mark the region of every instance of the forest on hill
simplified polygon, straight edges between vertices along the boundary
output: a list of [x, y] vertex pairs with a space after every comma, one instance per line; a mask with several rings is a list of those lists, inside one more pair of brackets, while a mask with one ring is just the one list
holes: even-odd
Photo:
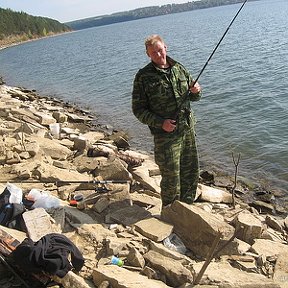
[[[22, 11], [20, 12], [16, 12], [10, 9], [4, 9], [0, 7], [0, 48], [8, 46], [12, 44], [44, 37], [60, 33], [68, 32], [74, 30], [86, 29], [91, 27], [107, 25], [115, 23], [135, 20], [139, 19], [189, 11], [198, 9], [202, 9], [219, 6], [235, 4], [244, 2], [244, 0], [198, 0], [180, 4], [170, 4], [159, 6], [152, 6], [121, 12], [115, 13], [108, 15], [99, 16], [82, 19], [65, 23], [61, 23], [58, 21], [50, 18], [30, 15]], [[248, 0], [251, 1], [261, 1], [259, 0]]]
[[[121, 22], [136, 20], [138, 19], [164, 15], [189, 11], [198, 9], [202, 9], [219, 6], [239, 3], [243, 3], [243, 0], [201, 0], [197, 1], [188, 2], [183, 4], [170, 4], [159, 6], [150, 6], [148, 7], [135, 9], [133, 10], [115, 13], [108, 15], [99, 16], [82, 19], [65, 23], [69, 26], [74, 30], [84, 29], [96, 26], [101, 26]], [[258, 0], [249, 0], [252, 1], [260, 1]]]
[[70, 27], [66, 25], [61, 23], [56, 20], [44, 17], [32, 16], [26, 13], [22, 12], [15, 12], [10, 9], [6, 9], [0, 8], [0, 45], [8, 45], [17, 42], [25, 41], [52, 35], [55, 34], [71, 31]]

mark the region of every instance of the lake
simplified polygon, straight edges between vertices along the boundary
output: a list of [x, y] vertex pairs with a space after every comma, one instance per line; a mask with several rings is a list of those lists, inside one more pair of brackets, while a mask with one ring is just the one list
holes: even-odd
[[[137, 71], [149, 61], [145, 53], [144, 40], [148, 35], [156, 33], [162, 35], [168, 45], [168, 55], [185, 65], [191, 72], [196, 77], [238, 10], [242, 4], [236, 4], [149, 18], [87, 29], [23, 44], [0, 51], [0, 72], [7, 84], [35, 89], [42, 95], [52, 96], [75, 104], [96, 114], [99, 123], [106, 123], [127, 132], [131, 138], [130, 142], [133, 149], [153, 152], [153, 146], [149, 129], [137, 120], [131, 110], [131, 96], [133, 79]], [[203, 89], [203, 96], [201, 101], [192, 106], [198, 120], [196, 127], [201, 167], [225, 171], [233, 176], [235, 169], [231, 155], [241, 155], [238, 175], [256, 181], [268, 189], [277, 187], [287, 191], [288, 177], [287, 165], [288, 161], [288, 87], [287, 83], [288, 67], [288, 0], [261, 0], [261, 1], [247, 2], [203, 73], [199, 81]]]

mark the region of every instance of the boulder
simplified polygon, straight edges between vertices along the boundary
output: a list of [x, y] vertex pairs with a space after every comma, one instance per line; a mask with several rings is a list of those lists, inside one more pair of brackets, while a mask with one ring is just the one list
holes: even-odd
[[[211, 262], [207, 268], [199, 284], [207, 284], [207, 282], [212, 284], [217, 283], [219, 287], [226, 287], [245, 288], [249, 287], [258, 288], [281, 288], [275, 282], [267, 278], [263, 275], [252, 273], [248, 273], [232, 267], [228, 263], [224, 262]], [[198, 263], [193, 266], [198, 274], [203, 265], [203, 263]]]
[[159, 271], [165, 275], [167, 280], [167, 284], [173, 287], [177, 287], [183, 284], [188, 282], [192, 283], [193, 281], [193, 275], [194, 271], [191, 271], [183, 266], [182, 263], [168, 257], [164, 256], [157, 252], [153, 251], [149, 251], [148, 253], [144, 254], [144, 257], [151, 267]]
[[131, 170], [132, 175], [134, 179], [138, 181], [146, 188], [154, 192], [159, 195], [161, 190], [160, 187], [161, 176], [160, 175], [151, 177], [150, 175], [150, 171], [153, 170], [158, 169], [158, 165], [154, 162], [152, 160], [146, 159], [145, 159], [141, 166], [136, 167]]
[[227, 192], [220, 189], [215, 188], [201, 184], [198, 184], [197, 192], [200, 194], [199, 199], [202, 199], [200, 200], [214, 203], [221, 203], [219, 202], [226, 203], [232, 203], [232, 194]]
[[171, 234], [173, 230], [173, 226], [169, 224], [157, 219], [153, 217], [139, 221], [134, 224], [135, 230], [142, 234], [144, 236], [156, 242], [158, 242], [162, 241]]
[[250, 250], [255, 253], [259, 255], [265, 255], [266, 257], [271, 256], [280, 255], [286, 253], [288, 250], [288, 245], [283, 243], [279, 243], [271, 240], [263, 239], [255, 239], [254, 242], [254, 244], [252, 245]]
[[93, 281], [97, 287], [103, 282], [108, 281], [113, 288], [141, 288], [145, 287], [162, 288], [170, 288], [166, 284], [160, 281], [149, 279], [145, 276], [132, 272], [124, 268], [119, 267], [115, 265], [103, 265], [98, 267], [94, 270], [92, 275], [93, 277]]
[[273, 278], [273, 280], [283, 288], [288, 287], [288, 248], [287, 251], [286, 251], [278, 256], [275, 267]]
[[[230, 225], [211, 214], [194, 205], [190, 205], [179, 201], [174, 201], [170, 206], [162, 210], [162, 219], [173, 225], [175, 233], [179, 236], [187, 248], [197, 255], [204, 257], [207, 255], [213, 242], [219, 231], [222, 233], [224, 243], [234, 234], [234, 228]], [[228, 246], [239, 246], [235, 241]]]
[[53, 159], [59, 160], [63, 160], [67, 159], [67, 157], [72, 155], [72, 151], [66, 147], [62, 145], [60, 141], [59, 143], [56, 139], [52, 140], [47, 138], [38, 137], [34, 135], [30, 136], [31, 141], [30, 139], [31, 142], [36, 142], [39, 146], [41, 150], [45, 153], [45, 155], [49, 156]]
[[252, 244], [254, 239], [259, 238], [263, 230], [261, 221], [257, 218], [251, 213], [247, 211], [243, 211], [234, 219], [235, 228], [237, 231], [237, 238], [238, 238], [250, 244]]

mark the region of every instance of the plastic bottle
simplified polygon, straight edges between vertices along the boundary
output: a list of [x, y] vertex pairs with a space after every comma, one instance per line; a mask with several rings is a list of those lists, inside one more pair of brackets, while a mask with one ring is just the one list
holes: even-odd
[[119, 258], [115, 256], [112, 256], [111, 260], [111, 264], [116, 265], [120, 267], [124, 266], [123, 265], [123, 261]]

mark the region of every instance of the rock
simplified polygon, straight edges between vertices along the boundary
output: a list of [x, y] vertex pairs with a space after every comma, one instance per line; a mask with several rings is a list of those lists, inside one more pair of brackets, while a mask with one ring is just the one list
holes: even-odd
[[[252, 273], [248, 273], [244, 272], [232, 267], [227, 263], [215, 262], [210, 263], [203, 276], [199, 284], [210, 284], [217, 283], [219, 287], [230, 287], [245, 288], [249, 287], [258, 288], [281, 288], [273, 281], [268, 279], [263, 275]], [[198, 263], [193, 266], [198, 274], [202, 267], [203, 263]]]
[[25, 149], [31, 156], [32, 157], [33, 157], [39, 152], [40, 148], [39, 143], [38, 145], [37, 141], [30, 141], [32, 142], [27, 142], [29, 143], [25, 144]]
[[171, 234], [173, 230], [173, 226], [169, 224], [152, 217], [139, 221], [134, 224], [135, 230], [142, 234], [144, 236], [156, 242], [158, 242], [162, 241]]
[[52, 220], [50, 216], [45, 210], [44, 208], [35, 208], [35, 209], [23, 213], [23, 218], [27, 229], [27, 233], [28, 233], [30, 239], [35, 242], [39, 240], [39, 239], [47, 234], [54, 233], [52, 232], [57, 232], [52, 226]]
[[287, 231], [288, 229], [288, 215], [284, 220], [284, 225]]
[[131, 192], [131, 200], [134, 202], [132, 203], [139, 205], [137, 206], [145, 207], [156, 206], [160, 206], [161, 204], [161, 199], [141, 193], [137, 192], [133, 192], [132, 194]]
[[147, 241], [149, 246], [149, 249], [161, 254], [162, 255], [178, 261], [184, 265], [188, 265], [192, 264], [193, 261], [188, 257], [176, 251], [170, 250], [172, 249], [166, 248], [163, 244], [157, 243], [156, 243], [150, 240], [145, 240], [145, 242]]
[[273, 214], [275, 209], [273, 205], [269, 203], [263, 202], [265, 201], [261, 201], [257, 200], [259, 201], [254, 201], [249, 205], [257, 209], [258, 212], [263, 213], [268, 213]]
[[115, 240], [117, 236], [116, 235], [114, 232], [107, 229], [101, 224], [88, 224], [81, 222], [84, 224], [78, 223], [80, 224], [74, 224], [77, 229], [78, 233], [91, 241], [91, 240], [97, 244], [99, 244], [103, 242], [104, 240], [109, 238], [111, 242], [112, 240], [113, 242], [112, 238], [115, 237]]
[[136, 205], [133, 205], [129, 207], [125, 207], [116, 211], [111, 212], [109, 216], [113, 220], [124, 225], [125, 226], [130, 226], [141, 220], [145, 219], [150, 216], [150, 213], [148, 212], [143, 208]]
[[73, 224], [76, 228], [79, 224], [80, 226], [83, 224], [96, 224], [97, 222], [98, 221], [94, 219], [85, 213], [84, 213], [80, 211], [76, 208], [74, 207], [64, 206], [65, 213], [67, 218], [72, 222], [70, 223], [75, 223]]
[[64, 114], [66, 113], [61, 113], [60, 111], [54, 111], [52, 115], [53, 119], [54, 117], [58, 123], [64, 123], [68, 121], [68, 116]]
[[145, 264], [145, 260], [143, 256], [141, 254], [136, 248], [132, 247], [129, 251], [129, 253], [127, 257], [127, 260], [130, 265], [137, 267], [144, 268]]
[[49, 156], [53, 159], [58, 160], [64, 160], [68, 157], [72, 155], [72, 151], [66, 147], [56, 140], [51, 140], [47, 138], [38, 137], [34, 135], [30, 136], [31, 141], [32, 141], [37, 143], [42, 151], [46, 154], [45, 155]]
[[73, 159], [73, 163], [77, 169], [78, 172], [83, 173], [85, 172], [92, 173], [101, 163], [102, 162], [106, 163], [107, 162], [107, 158], [103, 157], [89, 157], [85, 155], [81, 154]]
[[270, 256], [279, 255], [287, 252], [288, 247], [287, 244], [278, 243], [270, 240], [262, 239], [255, 239], [254, 243], [251, 247], [251, 251], [259, 255], [263, 254], [267, 257]]
[[64, 288], [95, 288], [93, 284], [88, 282], [84, 279], [71, 271], [70, 271], [62, 278], [55, 276], [52, 277], [56, 282], [62, 284]]
[[59, 168], [52, 165], [46, 164], [42, 162], [42, 163], [37, 166], [39, 167], [35, 167], [34, 171], [31, 173], [39, 179], [44, 182], [50, 182], [54, 183], [64, 181], [64, 183], [68, 183], [68, 185], [70, 180], [72, 182], [79, 181], [79, 186], [81, 182], [90, 181], [92, 179], [86, 174], [82, 174], [76, 171], [71, 171]]
[[49, 125], [55, 123], [56, 123], [56, 119], [51, 116], [53, 115], [49, 115], [49, 114], [37, 111], [38, 112], [34, 112], [34, 116], [35, 114], [39, 119], [39, 124], [43, 125], [43, 126], [45, 125]]
[[110, 179], [119, 180], [130, 180], [131, 178], [131, 174], [123, 164], [123, 162], [121, 162], [121, 160], [116, 157], [114, 158], [108, 159], [106, 163], [102, 162], [98, 164], [100, 165], [92, 172], [96, 176], [101, 175], [102, 178], [106, 180]]
[[109, 288], [110, 284], [109, 281], [104, 281], [97, 287], [100, 288]]
[[84, 123], [88, 121], [91, 121], [92, 120], [91, 117], [87, 116], [75, 115], [77, 114], [70, 113], [66, 113], [67, 117], [68, 115], [68, 120], [72, 121], [70, 122], [79, 123]]
[[275, 230], [281, 232], [283, 231], [283, 225], [278, 221], [276, 219], [269, 215], [267, 215], [265, 219], [266, 224]]
[[260, 238], [262, 231], [263, 230], [261, 221], [255, 217], [254, 216], [254, 215], [246, 211], [239, 213], [239, 215], [234, 219], [235, 228], [237, 231], [237, 238], [238, 238], [248, 243], [252, 244], [253, 240], [256, 238]]
[[232, 266], [242, 271], [245, 271], [251, 273], [258, 273], [259, 270], [257, 266], [256, 261], [253, 256], [243, 256], [239, 257], [237, 254], [236, 256], [232, 257], [229, 258], [230, 261]]
[[207, 186], [202, 184], [198, 184], [198, 188], [197, 189], [200, 194], [200, 196], [199, 198], [203, 201], [205, 201], [215, 203], [221, 203], [219, 202], [226, 203], [232, 203], [232, 194], [222, 190]]
[[124, 255], [126, 256], [128, 253], [128, 244], [130, 241], [130, 239], [122, 238], [112, 238], [106, 237], [104, 242], [105, 242], [106, 251], [106, 255], [112, 256], [115, 255], [121, 256]]
[[160, 281], [149, 279], [146, 277], [130, 271], [124, 268], [119, 267], [115, 265], [104, 265], [99, 267], [94, 270], [92, 275], [93, 277], [93, 281], [96, 286], [101, 284], [103, 281], [107, 281], [111, 284], [113, 288], [140, 288], [144, 287], [163, 288], [168, 288], [170, 287]]
[[[4, 233], [6, 233], [12, 237], [10, 238], [12, 238], [16, 239], [19, 244], [24, 241], [25, 238], [27, 238], [27, 236], [25, 232], [14, 229], [13, 229], [0, 225], [0, 231], [4, 231]], [[2, 234], [1, 238], [3, 236]]]
[[273, 278], [273, 280], [283, 288], [288, 287], [287, 282], [288, 284], [288, 249], [285, 249], [287, 250], [283, 253], [279, 254], [276, 263]]
[[160, 186], [161, 176], [150, 177], [150, 175], [149, 171], [151, 170], [158, 169], [158, 167], [155, 162], [151, 160], [145, 159], [141, 166], [136, 167], [132, 169], [131, 173], [132, 173], [134, 179], [138, 181], [146, 188], [150, 190], [155, 192], [156, 194], [160, 195]]
[[86, 149], [87, 145], [87, 140], [82, 136], [77, 136], [73, 138], [74, 143], [73, 150], [82, 151], [84, 151]]
[[125, 150], [129, 148], [128, 137], [126, 133], [122, 131], [117, 131], [111, 135], [105, 138], [105, 139], [112, 140], [117, 147], [120, 148], [125, 149]]
[[109, 199], [105, 198], [107, 197], [103, 197], [101, 198], [94, 204], [93, 208], [96, 212], [100, 213], [104, 211], [109, 205], [110, 203]]
[[251, 245], [247, 243], [236, 238], [235, 240], [238, 244], [238, 250], [240, 254], [241, 255], [246, 253], [250, 249]]
[[[224, 241], [228, 240], [234, 233], [234, 228], [230, 225], [220, 220], [214, 216], [198, 207], [177, 201], [174, 201], [171, 206], [163, 210], [162, 211], [162, 216], [164, 221], [166, 221], [174, 226], [174, 230], [184, 243], [186, 247], [190, 249], [194, 253], [202, 257], [206, 257], [207, 254], [210, 250], [210, 248], [214, 239], [218, 233], [218, 230], [222, 232]], [[236, 245], [235, 243], [230, 245]]]
[[167, 280], [167, 284], [173, 287], [177, 287], [183, 284], [188, 282], [192, 283], [193, 281], [193, 272], [195, 271], [191, 271], [186, 268], [179, 262], [170, 258], [164, 256], [154, 251], [149, 251], [148, 253], [144, 254], [144, 257], [146, 261], [148, 261], [151, 266], [165, 275]]

